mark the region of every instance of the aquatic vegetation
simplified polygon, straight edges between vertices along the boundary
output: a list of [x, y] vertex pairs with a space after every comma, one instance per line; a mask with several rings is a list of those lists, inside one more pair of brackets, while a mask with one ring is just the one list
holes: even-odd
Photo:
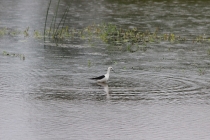
[[137, 29], [138, 28], [128, 29], [115, 26], [117, 25], [109, 24], [100, 24], [96, 25], [94, 24], [84, 28], [86, 29], [82, 31], [83, 33], [82, 39], [84, 39], [88, 36], [89, 36], [101, 39], [104, 42], [108, 44], [112, 44], [113, 46], [117, 46], [126, 44], [128, 52], [129, 51], [131, 51], [131, 49], [133, 46], [134, 45], [138, 46], [139, 45], [151, 43], [158, 43], [162, 41], [166, 41], [172, 43], [174, 43], [179, 41], [183, 41], [186, 39], [171, 33], [163, 33], [165, 34], [158, 33], [157, 29], [155, 32], [144, 31], [146, 32], [144, 32]]
[[[145, 52], [147, 47], [139, 48], [139, 45], [145, 45], [151, 43], [156, 43], [165, 42], [174, 43], [182, 41], [191, 41], [196, 42], [207, 41], [207, 38], [203, 36], [198, 36], [197, 38], [193, 39], [186, 39], [185, 37], [181, 37], [171, 32], [164, 33], [159, 31], [158, 27], [154, 32], [147, 31], [143, 31], [137, 28], [138, 27], [129, 28], [121, 27], [117, 25], [109, 23], [96, 24], [92, 24], [82, 29], [69, 28], [66, 23], [67, 16], [69, 11], [69, 7], [65, 8], [61, 18], [58, 18], [58, 14], [60, 2], [60, 0], [57, 1], [57, 6], [51, 19], [49, 19], [49, 12], [51, 5], [52, 0], [50, 0], [47, 9], [45, 21], [44, 32], [44, 42], [46, 39], [46, 37], [57, 44], [59, 42], [61, 43], [69, 40], [76, 39], [84, 40], [88, 42], [89, 44], [93, 44], [94, 41], [99, 40], [114, 47], [122, 48], [124, 48], [119, 46], [126, 46], [127, 51], [132, 52], [143, 49]], [[48, 28], [47, 26], [47, 22], [50, 26]], [[34, 35], [37, 37], [37, 34]]]
[[203, 35], [201, 35], [197, 36], [195, 40], [197, 42], [208, 41], [210, 40], [206, 38], [205, 34]]
[[22, 33], [25, 37], [29, 36], [28, 29], [29, 31], [29, 27], [26, 28], [26, 30], [22, 31], [15, 29], [13, 29], [5, 27], [1, 28], [0, 26], [0, 37], [7, 36], [8, 35], [14, 37], [15, 36], [22, 35]]
[[91, 62], [92, 61], [88, 60], [88, 67], [91, 67]]
[[[66, 31], [65, 29], [66, 27], [64, 26], [65, 24], [66, 19], [69, 11], [69, 7], [66, 7], [65, 11], [63, 15], [58, 24], [57, 23], [57, 16], [59, 8], [60, 2], [60, 0], [58, 0], [58, 1], [55, 13], [52, 19], [51, 20], [50, 27], [49, 29], [45, 28], [47, 27], [47, 25], [49, 10], [51, 5], [51, 1], [53, 0], [50, 0], [50, 1], [48, 5], [45, 21], [44, 32], [44, 42], [47, 36], [49, 39], [53, 39], [57, 44], [58, 40], [58, 39], [62, 39], [67, 36], [64, 35], [67, 35], [65, 31]], [[47, 34], [48, 32], [48, 36]]]
[[24, 37], [29, 37], [29, 32], [28, 34], [29, 28], [28, 26], [25, 31], [24, 29], [23, 35], [24, 33]]
[[39, 38], [40, 39], [44, 36], [39, 32], [40, 31], [34, 30], [34, 35], [33, 33], [34, 38]]
[[4, 36], [7, 32], [7, 28], [4, 28], [0, 29], [0, 36]]
[[20, 35], [21, 33], [22, 32], [17, 30], [13, 30], [9, 32], [9, 35], [14, 36]]
[[207, 51], [207, 54], [210, 55], [210, 47]]
[[[69, 28], [68, 26], [64, 26], [65, 21], [67, 13], [68, 13], [68, 8], [67, 8], [62, 18], [56, 27], [56, 30], [51, 27], [48, 27], [50, 28], [45, 27], [44, 34], [40, 31], [36, 30], [35, 29], [32, 36], [38, 39], [42, 39], [46, 40], [46, 36], [47, 38], [56, 43], [61, 42], [61, 43], [69, 40], [78, 39], [83, 40], [88, 42], [88, 44], [94, 45], [95, 43], [94, 42], [98, 40], [110, 45], [110, 46], [115, 47], [120, 49], [118, 50], [124, 50], [125, 47], [128, 52], [134, 52], [140, 50], [146, 51], [148, 47], [144, 47], [142, 46], [147, 46], [147, 44], [151, 44], [163, 42], [174, 43], [179, 43], [185, 41], [190, 41], [194, 43], [210, 42], [210, 37], [208, 37], [204, 34], [205, 35], [200, 35], [193, 39], [186, 39], [185, 37], [181, 37], [178, 35], [173, 34], [175, 33], [160, 33], [159, 34], [158, 29], [153, 32], [145, 31], [138, 30], [137, 28], [131, 28], [133, 29], [119, 27], [116, 25], [108, 23], [108, 24], [104, 23], [100, 24], [93, 24], [86, 27], [82, 29]], [[30, 37], [29, 28], [28, 26], [24, 31], [16, 30], [17, 29], [0, 28], [0, 37], [3, 36], [7, 35], [14, 36], [22, 35], [25, 37]]]
[[50, 1], [50, 2], [49, 2], [46, 14], [45, 22], [44, 31], [44, 42], [45, 40], [46, 28], [47, 21], [49, 10], [51, 3], [51, 0]]
[[[53, 20], [53, 36], [55, 36], [55, 34], [56, 28], [55, 30], [56, 26], [55, 28], [56, 22], [56, 20], [59, 6], [60, 2], [60, 0], [58, 0], [58, 2], [55, 14]], [[52, 24], [51, 23], [51, 25], [52, 25]], [[50, 26], [50, 28], [51, 28], [51, 27]]]
[[203, 75], [206, 74], [206, 70], [204, 69], [200, 69], [202, 68], [198, 69], [199, 75]]
[[[182, 37], [172, 32], [161, 32], [157, 27], [154, 32], [140, 29], [137, 27], [133, 27], [131, 28], [119, 25], [112, 24], [110, 23], [92, 24], [81, 29], [74, 28], [70, 28], [66, 22], [67, 17], [69, 12], [69, 7], [62, 9], [63, 12], [61, 16], [57, 16], [60, 10], [60, 0], [55, 1], [57, 4], [55, 9], [53, 12], [53, 16], [49, 15], [49, 11], [52, 10], [51, 7], [52, 0], [50, 0], [46, 12], [45, 22], [44, 29], [44, 34], [43, 31], [34, 30], [31, 36], [37, 39], [44, 39], [44, 41], [48, 39], [52, 42], [56, 43], [56, 44], [70, 41], [75, 39], [84, 41], [92, 47], [98, 41], [108, 44], [109, 48], [117, 50], [132, 52], [141, 51], [147, 51], [149, 44], [155, 44], [163, 42], [172, 43], [178, 43], [186, 41], [190, 41], [194, 43], [210, 42], [210, 37], [206, 36], [205, 34], [197, 36], [198, 37], [190, 38]], [[22, 31], [14, 29], [9, 29], [5, 27], [0, 28], [0, 37], [7, 35], [14, 36], [22, 35], [25, 37], [29, 37], [31, 32], [29, 32], [29, 27]]]
[[25, 60], [25, 55], [24, 54], [10, 53], [6, 51], [2, 51], [4, 52], [2, 54], [6, 56], [18, 57], [22, 60]]
[[[116, 50], [117, 49], [122, 51], [135, 52], [139, 50], [142, 51], [146, 51], [149, 44], [159, 43], [163, 42], [174, 43], [178, 43], [186, 41], [190, 41], [196, 43], [209, 42], [210, 38], [205, 35], [200, 35], [194, 38], [188, 38], [182, 37], [171, 32], [160, 32], [158, 28], [153, 32], [147, 30], [143, 31], [136, 27], [130, 28], [122, 27], [119, 25], [112, 24], [110, 23], [92, 24], [81, 29], [71, 28], [67, 26], [66, 21], [69, 10], [69, 6], [65, 8], [60, 20], [57, 16], [57, 12], [58, 14], [60, 0], [58, 0], [57, 8], [54, 13], [54, 16], [50, 19], [48, 14], [50, 9], [51, 4], [51, 0], [50, 1], [47, 9], [44, 30], [44, 34], [43, 31], [39, 31], [35, 30], [34, 31], [32, 36], [37, 39], [44, 39], [44, 42], [48, 38], [52, 42], [56, 43], [56, 44], [76, 39], [79, 40], [86, 41], [89, 45], [94, 46], [95, 42], [99, 41], [109, 45]], [[15, 36], [22, 35], [25, 37], [30, 37], [29, 28], [28, 26], [24, 31], [21, 31], [13, 29], [4, 28], [0, 28], [0, 37], [6, 35]], [[51, 25], [48, 28], [47, 25]], [[47, 22], [50, 21], [50, 23]]]

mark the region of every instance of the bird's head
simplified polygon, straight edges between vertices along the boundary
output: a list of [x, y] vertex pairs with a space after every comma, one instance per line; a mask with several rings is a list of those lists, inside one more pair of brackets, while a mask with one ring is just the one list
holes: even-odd
[[115, 72], [113, 68], [112, 67], [108, 67], [108, 71], [112, 71], [111, 70], [114, 72]]

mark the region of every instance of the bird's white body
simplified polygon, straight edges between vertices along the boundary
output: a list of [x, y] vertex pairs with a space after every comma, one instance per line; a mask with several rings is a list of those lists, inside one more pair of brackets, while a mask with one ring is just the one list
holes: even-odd
[[104, 76], [106, 76], [102, 79], [96, 81], [98, 82], [102, 82], [103, 83], [108, 81], [109, 79], [109, 74], [105, 74]]
[[106, 74], [99, 77], [94, 78], [90, 78], [96, 80], [98, 82], [102, 83], [106, 83], [109, 79], [110, 74], [110, 70], [114, 70], [113, 69], [112, 67], [108, 67], [107, 73]]

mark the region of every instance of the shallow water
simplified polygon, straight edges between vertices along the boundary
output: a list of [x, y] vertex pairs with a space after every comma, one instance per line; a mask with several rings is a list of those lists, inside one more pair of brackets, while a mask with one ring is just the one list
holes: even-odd
[[[210, 56], [208, 55], [209, 43], [195, 43], [191, 41], [176, 43], [170, 43], [164, 42], [147, 44], [145, 49], [132, 53], [111, 48], [105, 44], [96, 42], [94, 46], [83, 41], [71, 40], [66, 44], [56, 46], [51, 43], [44, 44], [42, 40], [34, 39], [31, 34], [29, 38], [6, 36], [0, 37], [0, 52], [7, 51], [7, 52], [24, 54], [27, 58], [23, 61], [18, 57], [6, 56], [0, 53], [0, 140], [14, 139], [19, 140], [27, 139], [31, 140], [74, 139], [121, 139], [143, 139], [154, 140], [161, 139], [205, 140], [210, 139], [210, 115], [209, 111], [210, 99], [210, 73], [209, 69], [210, 63]], [[110, 22], [123, 27], [136, 27], [142, 31], [147, 30], [153, 31], [158, 27], [161, 32], [172, 32], [181, 36], [192, 38], [199, 35], [209, 34], [210, 23], [208, 1], [190, 2], [174, 1], [175, 2], [158, 1], [132, 2], [134, 3], [111, 1], [95, 1], [87, 2], [82, 0], [69, 2], [61, 1], [61, 7], [69, 4], [70, 8], [68, 20], [70, 26], [77, 28], [82, 28], [93, 23]], [[43, 30], [46, 8], [48, 3], [40, 0], [35, 2], [20, 0], [16, 2], [9, 1], [0, 1], [0, 27], [5, 27], [25, 30], [29, 25], [31, 33], [35, 29]], [[108, 85], [99, 85], [87, 78], [105, 73], [108, 66], [112, 65], [116, 73], [112, 73]]]

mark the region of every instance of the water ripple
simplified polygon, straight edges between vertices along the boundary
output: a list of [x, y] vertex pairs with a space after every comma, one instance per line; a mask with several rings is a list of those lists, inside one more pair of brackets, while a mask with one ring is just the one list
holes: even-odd
[[[135, 100], [133, 99], [146, 100], [168, 100], [166, 101], [173, 100], [181, 101], [180, 100], [196, 99], [201, 98], [205, 99], [205, 97], [208, 96], [209, 91], [208, 80], [204, 81], [203, 77], [194, 75], [192, 76], [182, 74], [166, 73], [156, 73], [152, 72], [152, 73], [147, 72], [149, 73], [144, 73], [136, 75], [133, 74], [124, 76], [118, 79], [118, 80], [122, 81], [120, 82], [111, 83], [113, 87], [110, 87], [110, 88], [112, 92], [112, 96], [115, 96], [115, 100], [118, 96], [119, 99], [128, 99]], [[206, 95], [206, 96], [200, 96], [202, 95]]]

